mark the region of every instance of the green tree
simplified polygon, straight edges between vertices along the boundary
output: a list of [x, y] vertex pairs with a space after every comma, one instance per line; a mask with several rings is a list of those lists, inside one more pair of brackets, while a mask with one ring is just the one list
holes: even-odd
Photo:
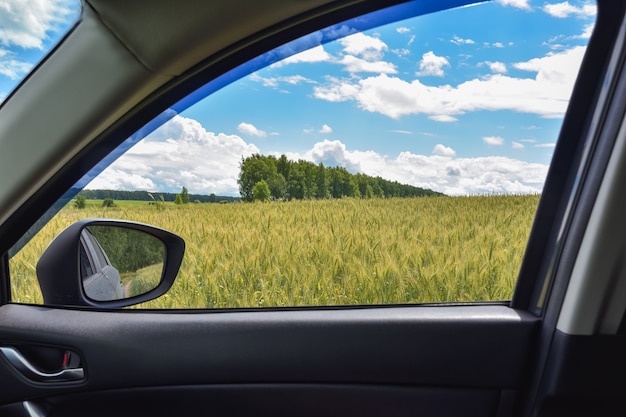
[[177, 194], [174, 202], [178, 205], [182, 205], [183, 204], [183, 200], [181, 194]]
[[184, 185], [182, 188], [181, 194], [182, 203], [184, 204], [188, 204], [190, 201], [190, 197], [187, 189]]
[[111, 198], [106, 198], [103, 200], [102, 207], [115, 207], [115, 203], [113, 199]]
[[86, 198], [82, 195], [78, 194], [75, 199], [74, 204], [75, 207], [79, 209], [84, 209], [86, 206]]
[[326, 174], [326, 169], [321, 162], [317, 167], [315, 179], [316, 185], [316, 193], [315, 197], [318, 199], [324, 199], [329, 197], [330, 195], [328, 187], [328, 180]]
[[292, 162], [287, 159], [286, 155], [282, 154], [278, 160], [277, 161], [277, 170], [278, 174], [282, 175], [286, 181], [289, 179], [289, 173]]
[[253, 187], [260, 181], [264, 180], [268, 185], [273, 183], [278, 174], [276, 164], [276, 158], [272, 156], [264, 156], [259, 154], [255, 154], [247, 158], [242, 159], [238, 181], [241, 196], [244, 201], [253, 201]]
[[253, 190], [253, 201], [265, 201], [269, 200], [270, 194], [270, 190], [268, 185], [265, 180], [261, 180], [254, 185]]
[[279, 200], [284, 198], [287, 190], [287, 183], [284, 176], [279, 172], [274, 178], [268, 181], [268, 185], [270, 189], [270, 193], [272, 198]]

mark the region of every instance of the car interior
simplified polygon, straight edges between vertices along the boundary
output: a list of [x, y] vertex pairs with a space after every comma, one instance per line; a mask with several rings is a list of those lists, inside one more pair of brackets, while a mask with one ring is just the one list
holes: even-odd
[[[596, 22], [562, 126], [529, 239], [512, 301], [492, 302], [336, 307], [187, 310], [123, 310], [124, 300], [92, 301], [79, 292], [70, 300], [46, 300], [44, 306], [12, 302], [9, 252], [35, 224], [46, 220], [45, 213], [103, 159], [116, 157], [115, 149], [132, 134], [208, 82], [274, 48], [328, 26], [391, 6], [417, 8], [423, 14], [468, 5], [468, 0], [308, 0], [228, 1], [184, 0], [125, 1], [83, 0], [79, 22], [0, 105], [0, 379], [0, 415], [20, 417], [88, 416], [177, 416], [181, 415], [338, 416], [618, 416], [626, 414], [626, 334], [626, 271], [624, 267], [626, 188], [626, 76], [626, 2], [598, 0]], [[80, 283], [78, 241], [85, 222], [66, 235], [68, 248], [49, 253], [41, 266], [54, 290], [59, 290], [55, 275]], [[167, 292], [183, 258], [184, 243], [158, 228], [98, 222], [143, 231], [165, 242], [165, 277], [143, 301]]]

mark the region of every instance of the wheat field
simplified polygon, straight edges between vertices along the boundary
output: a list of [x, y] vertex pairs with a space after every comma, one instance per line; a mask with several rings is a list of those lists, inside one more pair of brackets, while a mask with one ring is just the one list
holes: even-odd
[[101, 217], [132, 220], [159, 226], [183, 236], [188, 246], [176, 283], [165, 296], [139, 306], [145, 308], [226, 308], [484, 301], [510, 300], [539, 197], [538, 195], [519, 196], [431, 197], [400, 199], [341, 199], [263, 203], [201, 204], [176, 205], [167, 203], [156, 206], [143, 202], [116, 202], [117, 208], [102, 208], [90, 200], [86, 209], [64, 208], [10, 261], [12, 296], [15, 302], [42, 303], [42, 297], [36, 281], [35, 268], [37, 260], [52, 238], [71, 223], [82, 218]]

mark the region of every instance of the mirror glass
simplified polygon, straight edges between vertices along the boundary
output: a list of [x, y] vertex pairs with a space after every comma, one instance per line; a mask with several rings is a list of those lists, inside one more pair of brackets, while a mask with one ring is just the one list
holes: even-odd
[[80, 270], [84, 292], [90, 298], [97, 301], [108, 301], [134, 297], [145, 293], [157, 287], [160, 283], [163, 272], [165, 253], [165, 245], [161, 240], [147, 233], [137, 230], [118, 226], [102, 225], [90, 225], [82, 230], [80, 240]]

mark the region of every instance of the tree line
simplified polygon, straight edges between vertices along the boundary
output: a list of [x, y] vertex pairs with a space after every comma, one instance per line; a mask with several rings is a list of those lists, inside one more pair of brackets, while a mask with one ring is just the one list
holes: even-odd
[[[183, 193], [171, 193], [159, 192], [151, 193], [147, 191], [129, 191], [107, 190], [81, 190], [78, 195], [90, 200], [107, 200], [105, 199], [120, 200], [151, 201], [156, 201], [175, 202], [177, 196]], [[236, 197], [226, 196], [218, 196], [213, 193], [209, 195], [195, 194], [188, 194], [186, 198], [188, 202], [211, 202], [218, 203], [221, 201], [226, 201], [231, 202], [240, 200]]]
[[255, 154], [246, 158], [242, 158], [238, 180], [240, 195], [244, 201], [275, 199], [275, 200], [292, 199], [319, 199], [349, 197], [366, 198], [435, 196], [443, 194], [430, 190], [363, 174], [352, 174], [346, 169], [342, 167], [325, 167], [322, 163], [316, 164], [305, 160], [291, 161], [284, 155], [278, 157]]

